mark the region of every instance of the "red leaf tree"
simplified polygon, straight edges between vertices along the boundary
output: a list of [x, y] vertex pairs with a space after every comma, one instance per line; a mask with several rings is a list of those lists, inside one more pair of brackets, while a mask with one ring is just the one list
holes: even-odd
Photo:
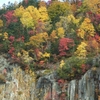
[[66, 38], [61, 38], [59, 41], [59, 55], [62, 56], [66, 56], [67, 53], [65, 52], [70, 49], [70, 47], [74, 46], [74, 41], [72, 39]]

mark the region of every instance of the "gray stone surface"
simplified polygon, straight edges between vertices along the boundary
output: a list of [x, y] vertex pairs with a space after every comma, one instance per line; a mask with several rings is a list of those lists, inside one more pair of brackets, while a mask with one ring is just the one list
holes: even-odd
[[17, 64], [14, 64], [10, 65], [8, 61], [7, 63], [7, 60], [1, 56], [0, 57], [0, 100], [35, 100], [34, 97], [34, 93], [33, 91], [35, 87], [34, 84], [35, 84], [34, 81], [33, 77], [32, 77], [28, 74], [23, 71]]
[[[36, 83], [34, 80], [35, 80], [33, 76], [29, 74], [28, 74], [21, 69], [17, 64], [14, 64], [10, 65], [10, 64], [4, 57], [0, 56], [0, 100], [99, 100], [100, 90], [100, 70], [99, 66], [96, 70], [90, 70], [85, 73], [80, 80], [73, 80], [67, 83], [66, 82], [64, 83], [69, 85], [68, 86], [66, 89], [61, 89], [60, 85], [59, 87], [57, 80], [56, 82], [57, 74], [54, 72], [46, 75], [40, 76]], [[67, 96], [66, 95], [65, 99], [60, 99], [59, 94], [63, 93], [61, 92], [66, 92]]]

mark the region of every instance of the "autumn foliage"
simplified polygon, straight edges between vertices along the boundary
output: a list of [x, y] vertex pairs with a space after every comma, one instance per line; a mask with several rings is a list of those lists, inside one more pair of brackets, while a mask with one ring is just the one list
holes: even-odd
[[13, 6], [9, 5], [8, 7], [4, 6], [0, 10], [0, 50], [1, 54], [4, 53], [8, 55], [12, 62], [16, 62], [20, 64], [22, 66], [24, 66], [24, 71], [26, 68], [30, 69], [35, 72], [36, 70], [40, 69], [45, 70], [43, 69], [48, 69], [52, 71], [56, 69], [60, 77], [68, 79], [76, 78], [80, 73], [84, 74], [92, 65], [90, 67], [90, 58], [92, 58], [96, 56], [100, 53], [100, 4], [99, 0], [92, 0], [92, 4], [90, 0], [88, 0], [81, 1], [75, 0], [78, 2], [67, 2], [53, 1], [45, 3], [46, 2], [37, 2], [29, 0], [25, 0], [19, 4], [14, 4]]

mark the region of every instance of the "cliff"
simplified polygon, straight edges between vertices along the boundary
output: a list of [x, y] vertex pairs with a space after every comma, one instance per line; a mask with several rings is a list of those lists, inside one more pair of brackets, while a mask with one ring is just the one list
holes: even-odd
[[[71, 81], [63, 80], [64, 79], [57, 81], [57, 74], [55, 71], [51, 73], [41, 76], [36, 80], [34, 73], [30, 72], [33, 74], [28, 74], [27, 72], [22, 70], [20, 66], [16, 64], [10, 64], [10, 62], [2, 56], [0, 56], [0, 100], [100, 100], [100, 68], [92, 68], [85, 73], [79, 80], [75, 79]], [[37, 74], [41, 73], [37, 71]], [[42, 74], [45, 71], [41, 71]]]

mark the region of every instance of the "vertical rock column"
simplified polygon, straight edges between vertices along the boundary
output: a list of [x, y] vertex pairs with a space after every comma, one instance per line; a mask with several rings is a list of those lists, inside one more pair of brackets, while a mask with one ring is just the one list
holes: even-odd
[[35, 100], [34, 98], [34, 94], [35, 86], [34, 77], [31, 76], [23, 71], [20, 67], [20, 66], [14, 64], [10, 65], [5, 58], [4, 58], [0, 56], [0, 100]]
[[67, 90], [67, 100], [100, 100], [98, 99], [99, 97], [97, 96], [100, 96], [100, 68], [98, 68], [97, 71], [93, 72], [95, 71], [90, 70], [85, 73], [80, 80], [73, 80], [70, 82], [69, 82]]

